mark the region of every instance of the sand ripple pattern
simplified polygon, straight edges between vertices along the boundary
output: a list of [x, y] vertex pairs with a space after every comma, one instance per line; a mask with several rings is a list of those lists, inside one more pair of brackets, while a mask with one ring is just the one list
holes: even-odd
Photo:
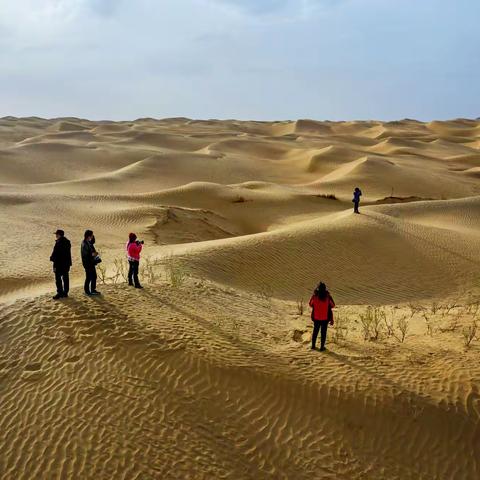
[[[104, 298], [89, 299], [78, 295], [62, 303], [52, 303], [45, 296], [4, 306], [0, 311], [1, 367], [0, 475], [2, 479], [155, 479], [172, 478], [299, 479], [306, 478], [357, 479], [478, 479], [480, 408], [478, 363], [469, 366], [467, 358], [452, 354], [416, 356], [414, 360], [424, 368], [405, 368], [404, 359], [392, 352], [382, 359], [331, 352], [323, 357], [292, 341], [283, 310], [263, 298], [200, 282], [178, 290], [164, 285], [137, 293], [124, 287], [106, 288]], [[445, 374], [445, 361], [452, 366]]]

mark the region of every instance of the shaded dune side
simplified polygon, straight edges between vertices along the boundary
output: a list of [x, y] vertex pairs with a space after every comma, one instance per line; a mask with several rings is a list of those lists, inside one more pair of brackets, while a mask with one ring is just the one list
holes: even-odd
[[[330, 354], [321, 363], [281, 341], [292, 357], [284, 360], [272, 351], [262, 350], [266, 332], [274, 330], [276, 320], [267, 301], [258, 303], [256, 312], [267, 322], [259, 327], [256, 315], [238, 315], [249, 310], [253, 298], [235, 295], [235, 306], [223, 314], [227, 321], [241, 316], [243, 331], [259, 334], [237, 338], [208, 319], [218, 314], [225, 293], [212, 290], [196, 297], [196, 304], [190, 304], [188, 292], [162, 289], [137, 295], [119, 287], [106, 290], [107, 298], [95, 300], [73, 300], [67, 304], [52, 304], [44, 297], [11, 305], [1, 311], [1, 331], [6, 348], [1, 359], [1, 380], [8, 393], [0, 398], [2, 414], [0, 436], [5, 447], [0, 463], [0, 471], [6, 480], [48, 479], [71, 475], [84, 479], [136, 478], [140, 477], [202, 479], [215, 478], [306, 479], [322, 474], [322, 478], [347, 480], [384, 479], [475, 478], [479, 444], [475, 442], [478, 425], [478, 393], [474, 388], [455, 399], [453, 393], [436, 398], [434, 383], [427, 379], [418, 387], [419, 375], [403, 376], [401, 363], [380, 374], [360, 358]], [[458, 374], [456, 367], [442, 377], [448, 387]], [[14, 345], [24, 345], [21, 352]]]

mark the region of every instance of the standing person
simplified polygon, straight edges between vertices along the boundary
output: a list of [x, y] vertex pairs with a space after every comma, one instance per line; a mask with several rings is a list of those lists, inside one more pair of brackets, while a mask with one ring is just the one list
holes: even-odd
[[352, 201], [354, 204], [354, 213], [359, 214], [359, 208], [360, 198], [362, 195], [362, 194], [361, 190], [357, 187], [356, 187], [353, 193], [353, 197]]
[[326, 338], [327, 334], [328, 324], [333, 325], [333, 312], [332, 310], [335, 306], [333, 299], [327, 289], [325, 283], [321, 282], [315, 290], [310, 300], [309, 304], [312, 309], [312, 314], [311, 316], [314, 326], [312, 337], [312, 349], [316, 348], [316, 342], [319, 330], [321, 329], [321, 346], [320, 351], [326, 350], [325, 347]]
[[81, 246], [81, 253], [82, 263], [84, 267], [86, 276], [84, 285], [85, 295], [98, 295], [101, 293], [96, 290], [96, 282], [97, 278], [96, 267], [100, 260], [98, 254], [94, 248], [95, 238], [92, 230], [86, 230], [84, 236]]
[[138, 240], [135, 233], [129, 233], [129, 240], [126, 246], [127, 256], [129, 264], [128, 279], [128, 284], [131, 286], [135, 286], [135, 288], [143, 288], [140, 284], [138, 276], [139, 268], [140, 256], [143, 246], [144, 242]]
[[53, 262], [53, 270], [55, 274], [55, 278], [57, 293], [53, 298], [55, 300], [68, 297], [69, 287], [69, 270], [72, 265], [71, 252], [71, 242], [66, 238], [63, 230], [58, 229], [55, 233], [56, 237], [56, 241], [52, 253], [50, 257], [50, 261]]

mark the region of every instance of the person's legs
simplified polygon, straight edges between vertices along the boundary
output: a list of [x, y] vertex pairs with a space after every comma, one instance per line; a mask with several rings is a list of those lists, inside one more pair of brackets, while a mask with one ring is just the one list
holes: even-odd
[[328, 325], [328, 320], [321, 322], [321, 349], [324, 349], [326, 340]]
[[96, 292], [96, 287], [97, 275], [95, 266], [92, 267], [91, 276], [91, 292]]
[[359, 210], [359, 202], [357, 201], [358, 202], [354, 202], [354, 213], [360, 214], [358, 213], [360, 213]]
[[139, 263], [140, 262], [136, 261], [134, 262], [133, 263], [133, 273], [134, 283], [136, 288], [141, 288], [141, 287], [138, 276], [139, 268]]
[[55, 271], [55, 280], [57, 291], [57, 295], [62, 296], [64, 292], [63, 289], [62, 277], [63, 273], [57, 269]]
[[69, 290], [69, 272], [67, 269], [63, 274], [63, 296], [66, 297], [68, 296]]
[[321, 322], [317, 320], [314, 320], [314, 324], [312, 336], [312, 349], [315, 349], [317, 337], [319, 332]]
[[85, 268], [85, 272], [86, 276], [84, 287], [85, 293], [90, 294], [96, 291], [96, 281], [97, 277], [96, 270], [94, 266], [89, 267]]
[[132, 286], [134, 285], [133, 281], [134, 269], [133, 263], [135, 263], [131, 260], [129, 260], [129, 264], [128, 279], [128, 283], [131, 287]]
[[86, 276], [84, 285], [84, 289], [85, 293], [90, 294], [91, 292], [90, 286], [91, 282], [91, 268], [85, 268], [85, 276]]

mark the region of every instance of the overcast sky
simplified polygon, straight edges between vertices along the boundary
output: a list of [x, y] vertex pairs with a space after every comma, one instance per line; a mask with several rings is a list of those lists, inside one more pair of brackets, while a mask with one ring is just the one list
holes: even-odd
[[422, 120], [480, 116], [480, 0], [0, 0], [0, 115], [56, 117], [76, 116], [94, 119], [124, 119], [182, 116], [194, 118], [287, 119], [307, 118], [336, 120], [417, 118]]

